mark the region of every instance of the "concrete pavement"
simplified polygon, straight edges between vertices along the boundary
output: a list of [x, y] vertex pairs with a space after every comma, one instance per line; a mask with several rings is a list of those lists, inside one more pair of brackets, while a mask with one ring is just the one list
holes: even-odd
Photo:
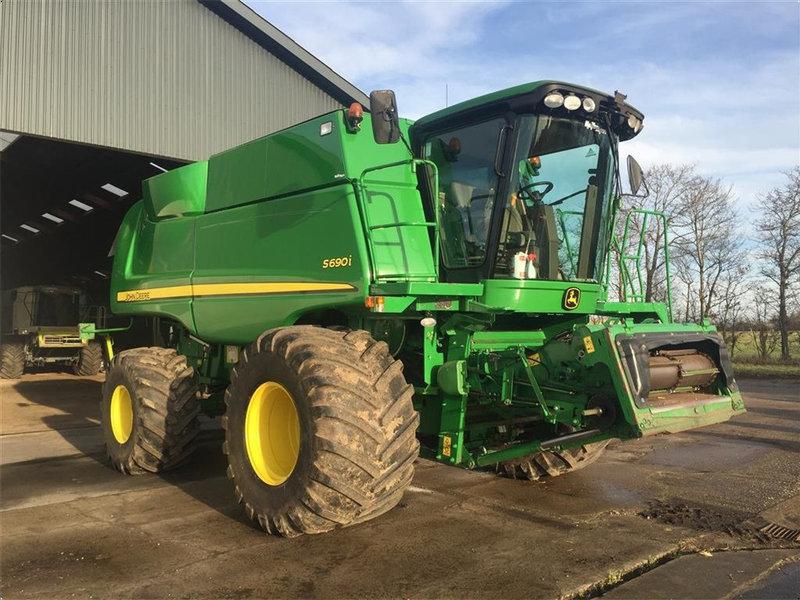
[[619, 597], [789, 597], [798, 571], [800, 544], [759, 531], [771, 523], [788, 531], [800, 528], [800, 401], [797, 382], [743, 382], [749, 412], [731, 422], [691, 432], [613, 444], [596, 465], [568, 476], [532, 484], [420, 461], [413, 485], [398, 508], [370, 523], [328, 534], [289, 540], [267, 536], [250, 525], [234, 502], [215, 425], [208, 422], [203, 444], [190, 465], [166, 476], [124, 477], [107, 467], [97, 426], [100, 379], [52, 373], [1, 383], [2, 431], [0, 438], [1, 597], [209, 597], [546, 597], [584, 598], [604, 594]]

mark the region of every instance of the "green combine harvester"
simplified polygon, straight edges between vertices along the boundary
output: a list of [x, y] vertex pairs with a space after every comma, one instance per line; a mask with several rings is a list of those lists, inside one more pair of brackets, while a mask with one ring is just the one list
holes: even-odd
[[28, 368], [58, 365], [71, 368], [74, 374], [83, 376], [96, 375], [103, 367], [103, 354], [100, 344], [81, 335], [79, 321], [86, 319], [92, 308], [86, 293], [78, 287], [55, 285], [38, 285], [21, 287], [4, 291], [0, 300], [2, 312], [2, 342], [0, 346], [0, 379], [16, 379], [21, 377]]
[[[594, 461], [611, 438], [628, 439], [719, 423], [744, 410], [724, 343], [712, 325], [674, 324], [669, 303], [645, 302], [638, 265], [644, 241], [631, 223], [664, 217], [644, 210], [622, 212], [618, 144], [640, 133], [643, 117], [624, 98], [561, 82], [543, 81], [519, 86], [452, 106], [413, 122], [399, 118], [392, 91], [372, 92], [369, 113], [356, 103], [143, 182], [143, 198], [128, 211], [116, 239], [110, 308], [118, 315], [155, 317], [163, 346], [131, 349], [114, 356], [103, 392], [102, 425], [113, 466], [125, 473], [159, 472], [183, 463], [195, 448], [199, 414], [222, 415], [229, 475], [247, 514], [269, 532], [288, 536], [322, 532], [368, 520], [395, 507], [411, 481], [417, 455], [459, 467], [492, 469], [514, 477], [534, 479], [571, 472]], [[641, 168], [627, 160], [633, 194], [641, 189]], [[625, 302], [609, 299], [610, 279], [623, 281]]]

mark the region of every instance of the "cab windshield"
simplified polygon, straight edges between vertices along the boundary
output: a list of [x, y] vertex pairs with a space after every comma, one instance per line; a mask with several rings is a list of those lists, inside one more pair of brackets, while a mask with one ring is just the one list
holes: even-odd
[[[442, 258], [447, 269], [475, 268], [484, 264], [489, 251], [492, 219], [500, 219], [493, 278], [592, 280], [602, 261], [609, 192], [613, 177], [610, 141], [605, 130], [593, 123], [542, 115], [521, 115], [512, 129], [504, 118], [496, 118], [439, 133], [426, 140], [423, 154], [438, 165], [439, 179], [436, 201], [439, 216]], [[516, 148], [507, 186], [500, 187], [498, 153], [505, 143]]]
[[603, 259], [604, 233], [612, 169], [610, 142], [607, 131], [593, 123], [541, 115], [526, 115], [520, 119], [520, 133], [509, 190], [503, 213], [495, 276], [525, 279], [540, 279], [591, 280]]

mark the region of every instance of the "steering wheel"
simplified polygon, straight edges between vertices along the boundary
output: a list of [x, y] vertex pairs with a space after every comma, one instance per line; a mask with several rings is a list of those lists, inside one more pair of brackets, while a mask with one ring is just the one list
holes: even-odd
[[537, 181], [524, 186], [519, 189], [518, 194], [524, 194], [532, 200], [534, 200], [532, 192], [535, 188], [541, 186], [545, 186], [545, 189], [539, 193], [539, 198], [540, 200], [548, 193], [553, 189], [554, 185], [552, 182], [546, 181]]

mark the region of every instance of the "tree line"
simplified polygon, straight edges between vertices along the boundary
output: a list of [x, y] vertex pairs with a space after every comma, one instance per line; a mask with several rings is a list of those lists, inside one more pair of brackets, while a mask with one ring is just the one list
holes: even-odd
[[[657, 164], [650, 167], [645, 174], [649, 195], [645, 198], [625, 198], [625, 208], [639, 207], [665, 213], [667, 223], [666, 231], [658, 218], [645, 220], [641, 214], [631, 215], [632, 233], [625, 248], [618, 248], [617, 256], [637, 254], [637, 241], [642, 237], [645, 243], [641, 249], [642, 287], [638, 292], [645, 301], [666, 301], [667, 269], [663, 250], [665, 237], [669, 248], [674, 318], [679, 321], [700, 322], [707, 317], [715, 323], [733, 354], [743, 335], [749, 335], [758, 355], [765, 359], [778, 349], [783, 360], [791, 359], [790, 335], [800, 330], [800, 165], [784, 173], [783, 178], [750, 208], [737, 204], [732, 187], [718, 178], [704, 176], [692, 165]], [[613, 292], [622, 298], [626, 295], [620, 271], [616, 270]]]

